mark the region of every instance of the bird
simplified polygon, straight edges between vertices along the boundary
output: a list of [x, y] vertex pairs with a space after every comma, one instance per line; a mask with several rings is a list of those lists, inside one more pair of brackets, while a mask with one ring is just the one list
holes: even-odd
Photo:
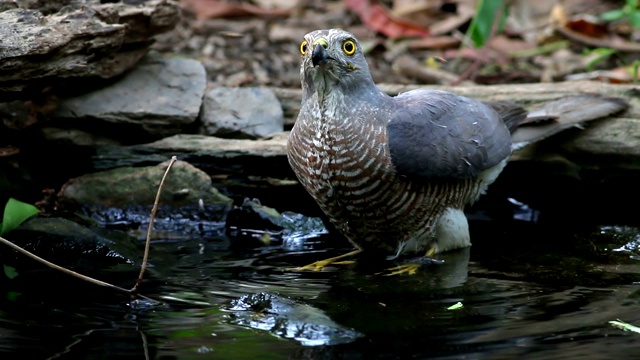
[[[354, 251], [307, 265], [301, 269], [320, 270], [329, 264], [343, 262], [344, 258], [364, 252], [384, 254], [390, 259], [409, 254], [423, 254], [428, 258], [439, 253], [471, 246], [468, 222], [464, 212], [466, 206], [475, 202], [497, 178], [504, 168], [513, 150], [585, 121], [607, 116], [624, 110], [629, 106], [624, 99], [593, 94], [583, 94], [552, 101], [531, 112], [512, 102], [483, 102], [451, 92], [433, 89], [421, 89], [390, 96], [380, 90], [374, 82], [360, 42], [352, 33], [341, 29], [322, 29], [307, 33], [300, 44], [302, 101], [300, 110], [287, 142], [287, 159], [297, 178], [335, 227], [354, 247]], [[394, 268], [399, 272], [415, 273], [416, 267]], [[526, 124], [541, 123], [540, 130]]]

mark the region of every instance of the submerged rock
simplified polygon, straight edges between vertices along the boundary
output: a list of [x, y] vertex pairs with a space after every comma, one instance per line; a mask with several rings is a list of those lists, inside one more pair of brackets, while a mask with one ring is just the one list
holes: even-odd
[[[138, 249], [134, 239], [120, 232], [110, 231], [101, 228], [87, 227], [63, 218], [32, 218], [5, 236], [20, 247], [60, 266], [76, 269], [91, 270], [96, 270], [119, 266], [118, 269], [135, 270], [142, 256], [142, 252]], [[12, 251], [2, 251], [2, 262], [17, 268], [19, 274], [25, 269], [32, 268], [37, 263], [25, 260], [24, 256]]]
[[228, 322], [234, 324], [260, 330], [268, 331], [274, 335], [295, 340], [306, 346], [334, 345], [351, 343], [363, 335], [352, 329], [341, 326], [335, 322], [321, 310], [295, 300], [277, 295], [263, 292], [243, 296], [231, 302], [227, 309], [232, 312]]
[[235, 246], [239, 242], [250, 246], [269, 245], [273, 243], [281, 244], [285, 250], [299, 250], [303, 248], [304, 240], [317, 237], [328, 232], [321, 218], [304, 216], [304, 215], [291, 212], [280, 213], [275, 209], [262, 205], [258, 199], [250, 199], [246, 198], [241, 206], [234, 207], [228, 214], [226, 223], [227, 235], [232, 239], [236, 241]]

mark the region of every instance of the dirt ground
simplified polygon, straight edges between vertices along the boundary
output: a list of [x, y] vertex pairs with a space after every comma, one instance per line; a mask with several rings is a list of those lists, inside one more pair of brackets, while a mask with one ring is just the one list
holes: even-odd
[[[185, 15], [176, 29], [160, 36], [154, 48], [166, 54], [196, 58], [204, 63], [213, 86], [258, 86], [299, 87], [299, 44], [305, 33], [319, 28], [340, 27], [353, 32], [363, 43], [375, 82], [389, 83], [490, 84], [593, 79], [611, 82], [632, 82], [631, 64], [639, 58], [640, 46], [634, 41], [639, 32], [623, 20], [605, 23], [596, 17], [606, 11], [623, 7], [624, 1], [589, 0], [585, 1], [569, 0], [559, 4], [555, 1], [506, 1], [509, 5], [503, 28], [493, 30], [486, 46], [478, 48], [471, 46], [465, 35], [472, 17], [476, 14], [476, 0], [373, 1], [367, 0], [322, 1], [318, 0], [283, 1], [279, 0], [233, 1], [215, 0], [181, 0]], [[429, 36], [412, 36], [421, 31], [429, 32]], [[610, 53], [594, 51], [601, 48], [609, 49]]]

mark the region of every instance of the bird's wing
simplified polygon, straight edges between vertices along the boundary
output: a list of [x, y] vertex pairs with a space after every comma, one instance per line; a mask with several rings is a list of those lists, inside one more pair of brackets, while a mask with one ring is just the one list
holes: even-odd
[[394, 98], [395, 109], [387, 126], [390, 153], [393, 164], [400, 175], [432, 179], [463, 179], [477, 176], [479, 172], [495, 166], [510, 155], [511, 151], [510, 133], [500, 116], [492, 107], [477, 101], [448, 92], [433, 90], [415, 90], [401, 94]]

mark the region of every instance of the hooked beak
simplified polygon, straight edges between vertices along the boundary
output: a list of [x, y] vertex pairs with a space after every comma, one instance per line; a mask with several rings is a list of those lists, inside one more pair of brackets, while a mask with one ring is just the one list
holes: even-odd
[[314, 48], [312, 54], [312, 58], [311, 56], [313, 66], [315, 67], [317, 66], [326, 64], [329, 60], [334, 60], [329, 55], [325, 48], [319, 43], [317, 43]]

